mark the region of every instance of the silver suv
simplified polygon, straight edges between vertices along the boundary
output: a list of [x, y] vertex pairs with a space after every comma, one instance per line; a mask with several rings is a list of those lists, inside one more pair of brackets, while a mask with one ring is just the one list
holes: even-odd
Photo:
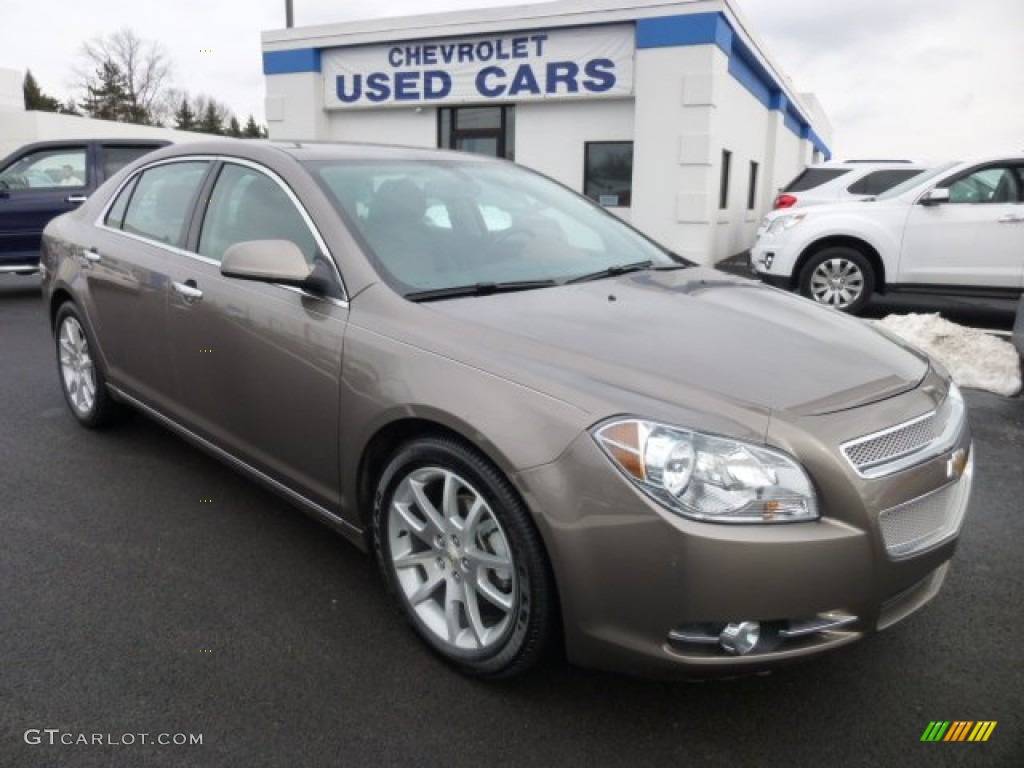
[[774, 210], [864, 199], [880, 194], [925, 170], [927, 166], [903, 160], [849, 160], [851, 161], [821, 163], [807, 167], [782, 189], [773, 204]]

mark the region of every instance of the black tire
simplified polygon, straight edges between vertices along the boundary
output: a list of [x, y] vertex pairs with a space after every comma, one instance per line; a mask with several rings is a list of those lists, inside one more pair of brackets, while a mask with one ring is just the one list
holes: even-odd
[[61, 305], [57, 312], [55, 324], [55, 346], [59, 379], [65, 399], [72, 413], [81, 425], [91, 429], [104, 427], [116, 421], [121, 411], [120, 406], [114, 402], [106, 388], [106, 379], [101, 365], [93, 356], [96, 346], [80, 316], [74, 304], [69, 301]]
[[850, 314], [858, 314], [867, 303], [875, 290], [876, 280], [874, 269], [866, 256], [856, 248], [844, 246], [831, 246], [823, 249], [812, 256], [801, 270], [799, 285], [801, 294], [819, 303]]
[[[549, 563], [527, 509], [503, 474], [477, 452], [453, 439], [425, 437], [404, 444], [392, 456], [377, 483], [372, 521], [373, 545], [382, 573], [403, 614], [421, 637], [435, 652], [466, 675], [502, 679], [524, 673], [542, 658], [556, 627], [556, 597]], [[421, 499], [426, 499], [435, 517], [424, 512]], [[410, 521], [424, 525], [419, 533]], [[442, 526], [432, 525], [430, 519], [440, 520]], [[496, 567], [493, 563], [506, 563], [509, 567]], [[499, 606], [499, 602], [508, 600], [508, 607]]]

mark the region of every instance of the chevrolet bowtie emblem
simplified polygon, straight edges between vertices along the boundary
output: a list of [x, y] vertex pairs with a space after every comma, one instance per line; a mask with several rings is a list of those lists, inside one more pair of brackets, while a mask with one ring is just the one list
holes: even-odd
[[947, 478], [952, 479], [959, 479], [964, 473], [967, 463], [968, 454], [966, 449], [959, 449], [952, 453], [946, 464]]

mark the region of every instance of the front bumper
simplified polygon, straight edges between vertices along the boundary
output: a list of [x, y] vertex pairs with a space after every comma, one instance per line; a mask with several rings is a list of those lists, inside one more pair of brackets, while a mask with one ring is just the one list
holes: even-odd
[[[661, 508], [616, 472], [588, 434], [582, 435], [558, 461], [521, 473], [516, 479], [535, 515], [551, 557], [559, 588], [568, 656], [573, 663], [652, 676], [706, 677], [750, 673], [842, 646], [895, 623], [921, 607], [939, 591], [956, 544], [964, 508], [958, 509], [955, 530], [937, 545], [908, 557], [893, 558], [887, 552], [879, 521], [880, 512], [953, 482], [968, 484], [959, 495], [965, 508], [969, 496], [970, 468], [960, 480], [946, 481], [950, 451], [886, 478], [863, 480], [836, 455], [831, 469], [808, 466], [817, 487], [823, 516], [817, 522], [773, 525], [732, 525], [694, 522]], [[726, 624], [759, 621], [764, 639], [747, 655], [734, 655], [715, 642], [687, 642], [703, 633], [714, 638]], [[970, 450], [970, 435], [966, 423], [953, 450]], [[789, 632], [817, 621], [833, 626], [820, 632]]]
[[766, 237], [763, 233], [758, 235], [757, 239], [751, 249], [750, 264], [760, 280], [775, 287], [787, 290], [795, 289], [798, 276], [794, 274], [794, 268], [798, 255], [787, 244], [783, 238], [773, 237]]

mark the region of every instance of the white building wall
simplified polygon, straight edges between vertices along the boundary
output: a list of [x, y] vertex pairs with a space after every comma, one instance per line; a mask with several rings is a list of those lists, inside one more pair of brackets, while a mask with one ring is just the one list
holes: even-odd
[[644, 49], [636, 52], [636, 89], [633, 202], [632, 223], [654, 239], [687, 258], [704, 264], [710, 260], [711, 246], [709, 225], [712, 204], [718, 189], [713, 188], [710, 171], [714, 151], [713, 124], [715, 119], [718, 79], [715, 71], [726, 57], [714, 45]]
[[323, 92], [323, 76], [319, 73], [293, 73], [266, 78], [265, 111], [270, 138], [285, 140], [322, 140], [328, 137], [328, 117], [324, 109]]
[[[541, 172], [582, 193], [584, 180], [585, 142], [598, 141], [634, 141], [634, 100], [594, 100], [556, 103], [525, 103], [515, 106], [515, 158], [517, 163]], [[630, 219], [630, 208], [613, 208], [612, 210], [626, 220]]]
[[[769, 110], [728, 73], [724, 55], [721, 55], [722, 69], [718, 71], [720, 81], [717, 88], [718, 102], [712, 130], [716, 147], [711, 159], [711, 180], [714, 191], [713, 261], [718, 261], [742, 251], [753, 242], [760, 217], [772, 205], [764, 191], [763, 177], [772, 173], [774, 162], [774, 142], [799, 139], [782, 125], [782, 132], [771, 130], [775, 112]], [[728, 204], [725, 210], [718, 208], [723, 149], [732, 152]], [[757, 194], [753, 211], [747, 208], [751, 161], [758, 164]]]

